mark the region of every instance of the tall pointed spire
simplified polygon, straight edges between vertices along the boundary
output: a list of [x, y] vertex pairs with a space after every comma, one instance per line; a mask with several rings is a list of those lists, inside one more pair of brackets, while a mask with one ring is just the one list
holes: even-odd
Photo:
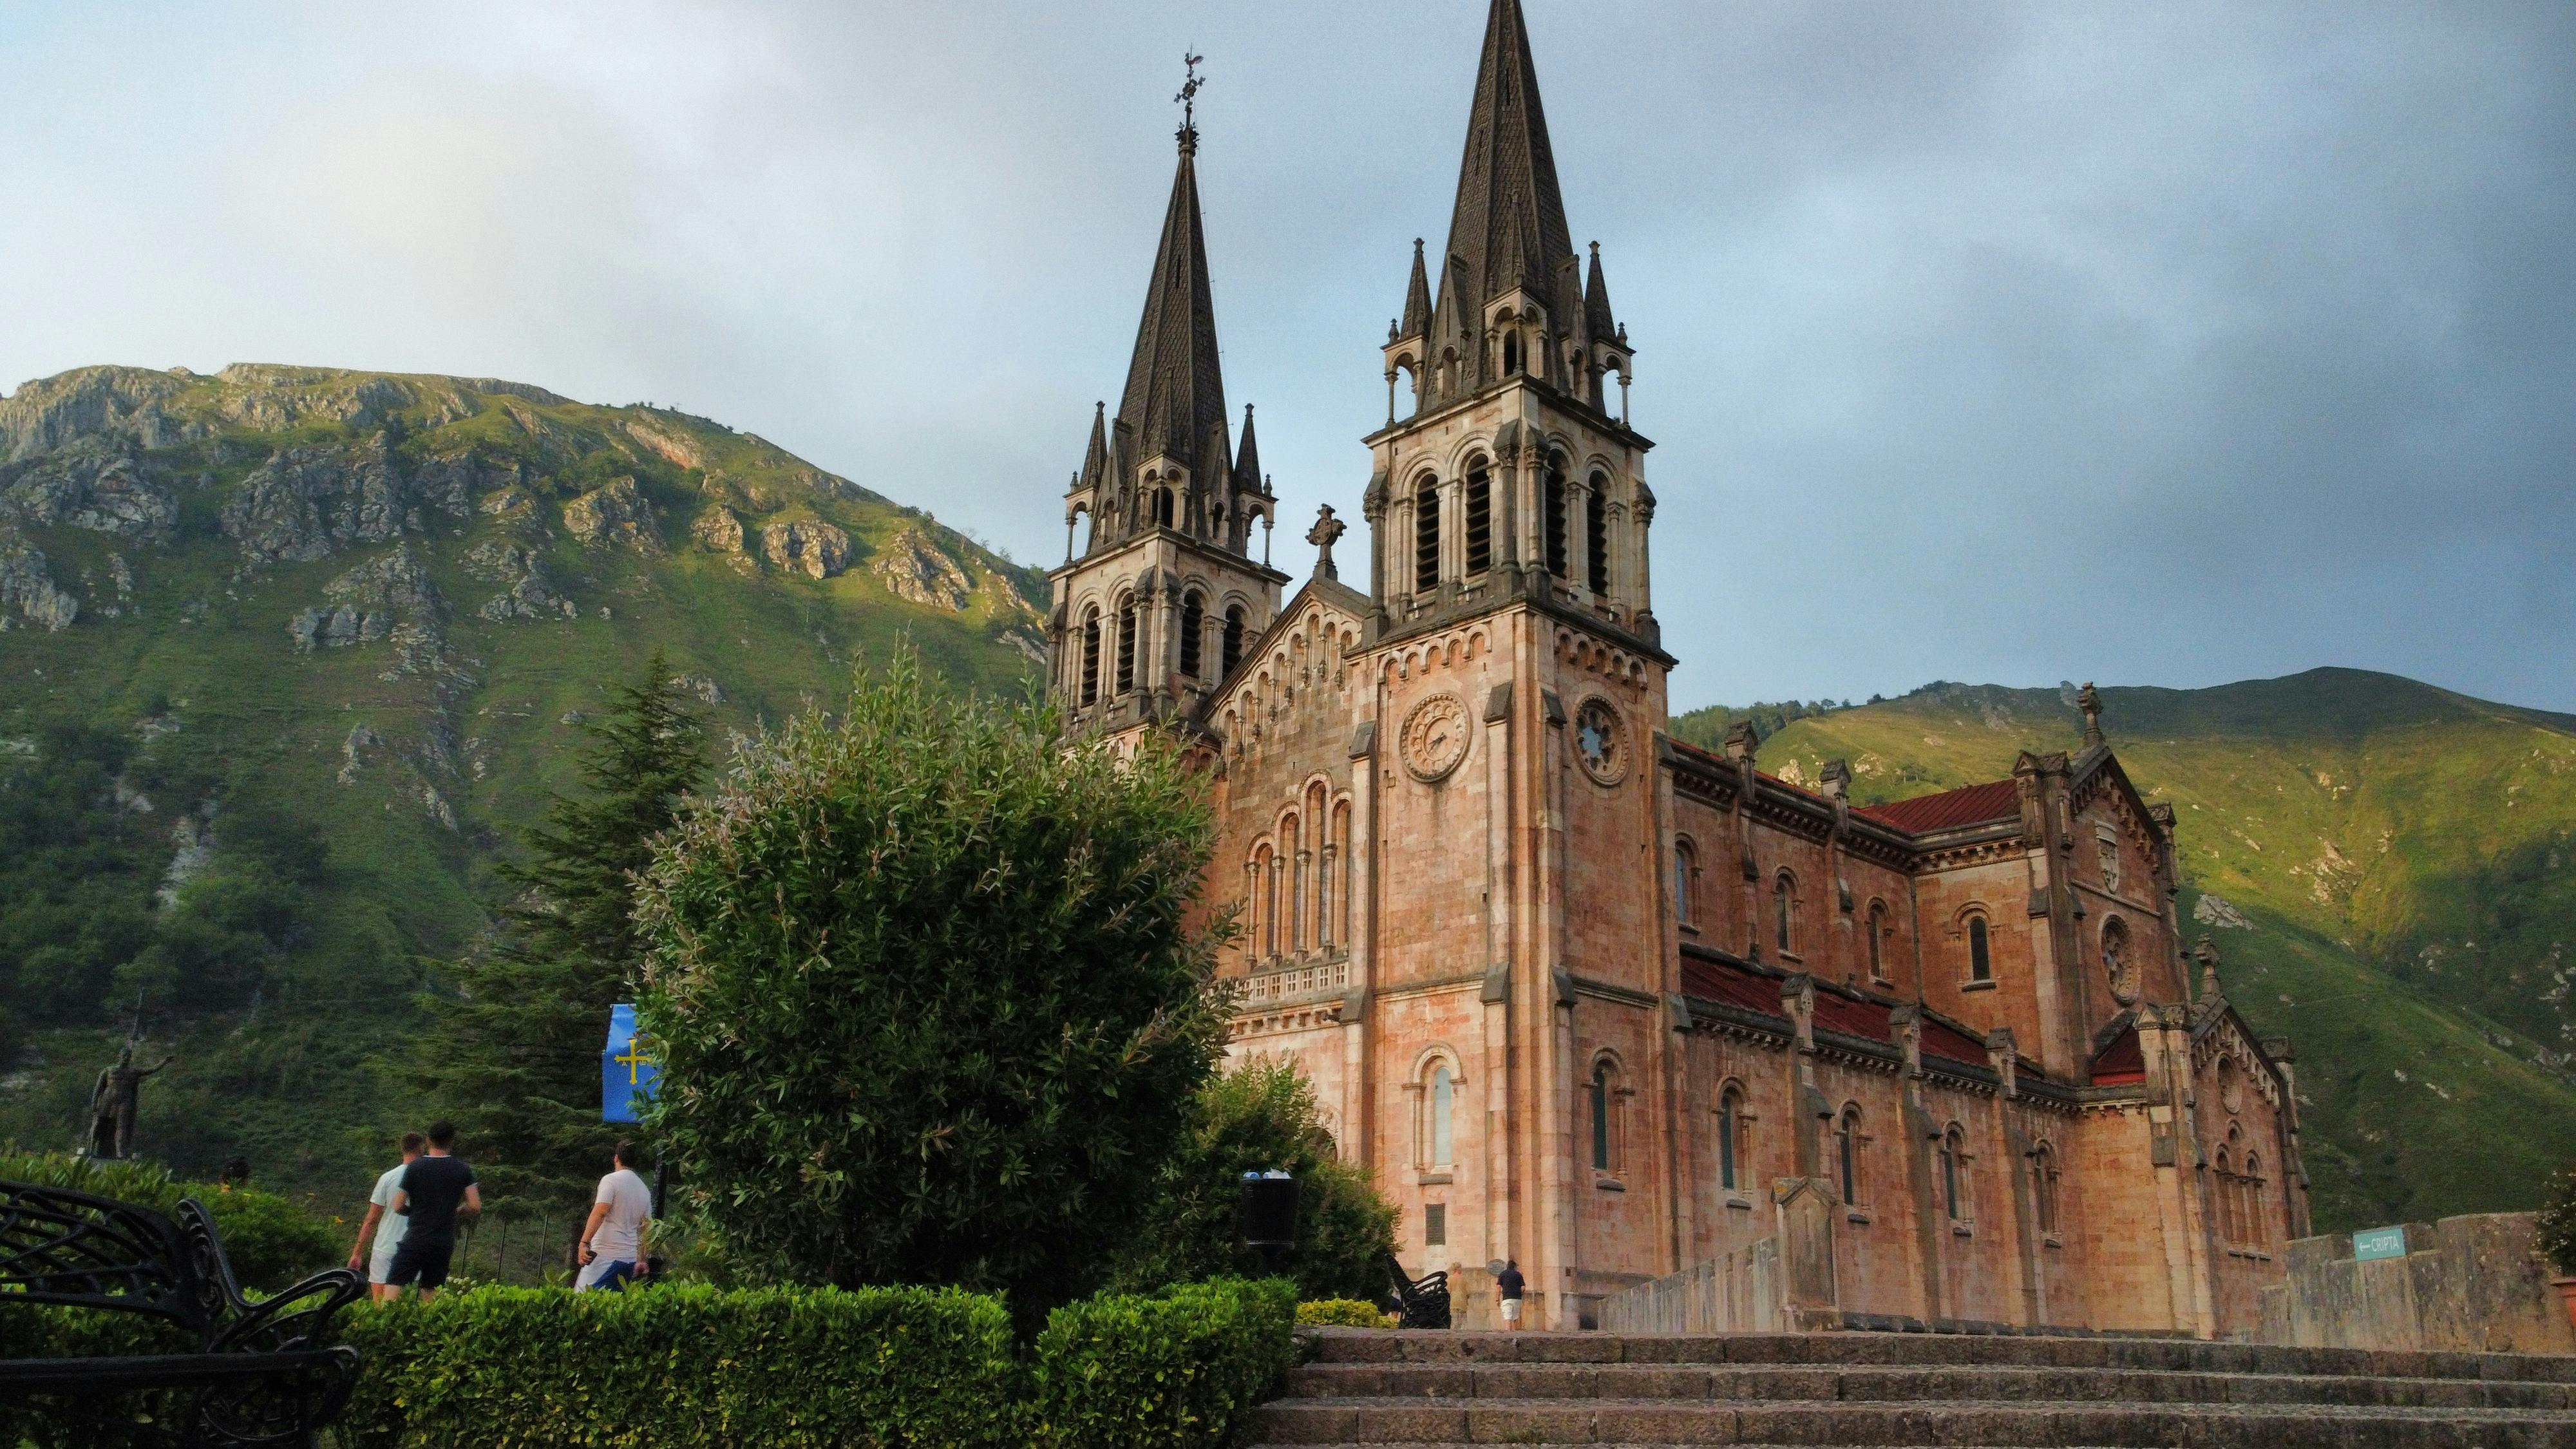
[[1598, 241], [1590, 244], [1589, 272], [1584, 294], [1586, 329], [1592, 337], [1606, 341], [1617, 336], [1617, 328], [1607, 293]]
[[1415, 238], [1411, 273], [1398, 335], [1404, 337], [1420, 337], [1427, 334], [1430, 323], [1432, 306], [1423, 248], [1423, 239]]
[[1263, 488], [1255, 438], [1253, 405], [1246, 403], [1245, 417], [1234, 465], [1234, 481], [1238, 491], [1261, 493]]
[[1184, 124], [1178, 135], [1179, 158], [1130, 368], [1116, 421], [1130, 467], [1163, 453], [1185, 462], [1198, 489], [1214, 490], [1231, 466], [1225, 441], [1226, 414], [1208, 266], [1194, 166], [1197, 134], [1193, 124]]
[[1473, 317], [1493, 298], [1518, 286], [1541, 299], [1554, 297], [1554, 278], [1574, 256], [1519, 0], [1492, 0], [1465, 144], [1442, 285], [1444, 295], [1455, 290], [1457, 309]]

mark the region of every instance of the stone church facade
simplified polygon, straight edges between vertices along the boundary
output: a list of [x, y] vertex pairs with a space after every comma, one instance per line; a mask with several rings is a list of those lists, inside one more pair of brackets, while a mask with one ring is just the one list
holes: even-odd
[[1126, 386], [1114, 415], [1102, 406], [1067, 501], [1068, 561], [1054, 573], [1050, 688], [1079, 732], [1175, 731], [1209, 773], [1221, 829], [1206, 894], [1244, 927], [1222, 968], [1240, 989], [1231, 1051], [1296, 1060], [1330, 1113], [1338, 1144], [1401, 1209], [1400, 1252], [1410, 1270], [1453, 1269], [1468, 1324], [1491, 1314], [1487, 1264], [1515, 1259], [1529, 1280], [1528, 1325], [1582, 1327], [1620, 1290], [1687, 1269], [1716, 1285], [1722, 1321], [1743, 1329], [1941, 1319], [2226, 1335], [2251, 1330], [2286, 1240], [2308, 1230], [2289, 1049], [2255, 1037], [2219, 991], [2214, 962], [2187, 963], [2177, 914], [2173, 811], [2142, 799], [2106, 743], [2091, 694], [2079, 753], [2022, 755], [2011, 778], [1886, 805], [1852, 805], [1842, 768], [1804, 789], [1757, 770], [1749, 729], [1712, 754], [1667, 735], [1667, 642], [1652, 607], [1648, 441], [1627, 416], [1634, 353], [1611, 307], [1598, 250], [1572, 247], [1518, 0], [1492, 0], [1445, 251], [1416, 256], [1383, 352], [1390, 414], [1371, 434], [1364, 578], [1341, 578], [1330, 509], [1308, 536], [1318, 561], [1298, 587], [1267, 561], [1275, 504], [1245, 412], [1239, 441], [1228, 425], [1188, 124]]

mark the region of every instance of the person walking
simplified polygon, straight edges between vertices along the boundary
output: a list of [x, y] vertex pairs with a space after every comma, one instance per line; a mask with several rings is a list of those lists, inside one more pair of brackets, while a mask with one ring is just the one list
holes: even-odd
[[638, 1159], [633, 1143], [622, 1140], [615, 1145], [612, 1171], [601, 1178], [580, 1244], [581, 1271], [576, 1281], [576, 1291], [622, 1291], [625, 1285], [650, 1273], [647, 1247], [653, 1208], [651, 1191], [635, 1169]]
[[468, 1163], [452, 1155], [455, 1131], [452, 1123], [442, 1120], [429, 1127], [425, 1154], [404, 1167], [389, 1211], [407, 1215], [407, 1224], [385, 1279], [392, 1296], [417, 1282], [422, 1300], [433, 1299], [448, 1277], [460, 1217], [478, 1216], [482, 1206], [474, 1172]]
[[1507, 1260], [1503, 1270], [1496, 1279], [1500, 1300], [1502, 1323], [1507, 1327], [1516, 1327], [1520, 1323], [1523, 1296], [1525, 1291], [1525, 1279], [1517, 1267], [1516, 1260]]
[[421, 1155], [427, 1139], [417, 1131], [404, 1133], [399, 1141], [400, 1161], [380, 1176], [369, 1196], [369, 1206], [347, 1264], [352, 1272], [361, 1269], [363, 1254], [372, 1300], [383, 1303], [396, 1294], [387, 1282], [395, 1251], [402, 1237], [408, 1217], [391, 1209], [405, 1169]]

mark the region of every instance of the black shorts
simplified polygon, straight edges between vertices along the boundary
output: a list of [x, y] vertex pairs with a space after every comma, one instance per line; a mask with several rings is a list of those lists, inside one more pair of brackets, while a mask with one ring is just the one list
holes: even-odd
[[448, 1280], [454, 1242], [415, 1243], [407, 1239], [398, 1244], [385, 1280], [386, 1285], [397, 1288], [417, 1283], [424, 1289], [438, 1289]]

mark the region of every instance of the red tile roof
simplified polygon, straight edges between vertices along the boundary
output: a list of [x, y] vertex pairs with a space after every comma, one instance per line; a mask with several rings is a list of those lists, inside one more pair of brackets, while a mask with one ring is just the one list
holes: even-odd
[[2091, 1082], [2094, 1086], [2124, 1085], [2144, 1082], [2146, 1074], [2141, 1043], [2135, 1027], [2131, 1026], [2117, 1037], [2098, 1054], [2092, 1065]]
[[1854, 813], [1905, 832], [1916, 834], [2014, 816], [2019, 812], [2016, 782], [2006, 779], [1858, 809]]
[[1926, 1054], [1976, 1066], [1991, 1066], [1991, 1061], [1982, 1043], [1976, 1039], [1938, 1019], [1928, 1016], [1924, 1017], [1920, 1048]]
[[1693, 958], [1683, 960], [1681, 973], [1682, 985], [1686, 994], [1776, 1016], [1783, 1014], [1779, 983], [1775, 980], [1731, 964]]
[[1893, 1043], [1893, 1036], [1889, 1005], [1879, 1002], [1851, 999], [1830, 991], [1818, 990], [1815, 1003], [1815, 1024], [1819, 1029], [1830, 1030], [1879, 1043]]

